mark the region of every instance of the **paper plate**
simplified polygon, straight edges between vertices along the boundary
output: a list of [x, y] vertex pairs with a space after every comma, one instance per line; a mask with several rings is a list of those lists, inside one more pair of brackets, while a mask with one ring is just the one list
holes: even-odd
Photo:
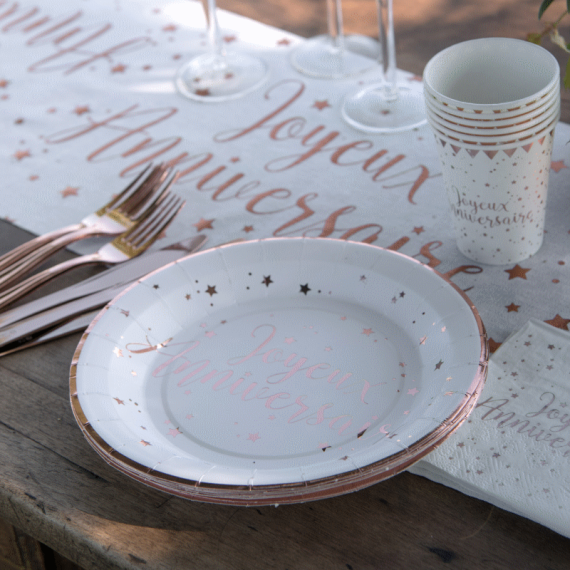
[[472, 410], [485, 381], [488, 358], [484, 328], [477, 312], [464, 294], [437, 272], [408, 257], [367, 244], [320, 238], [280, 238], [233, 244], [189, 256], [145, 277], [113, 300], [90, 325], [75, 352], [71, 372], [71, 400], [75, 416], [89, 442], [112, 465], [138, 480], [189, 499], [246, 505], [308, 501], [353, 491], [394, 475], [422, 457], [453, 432]]

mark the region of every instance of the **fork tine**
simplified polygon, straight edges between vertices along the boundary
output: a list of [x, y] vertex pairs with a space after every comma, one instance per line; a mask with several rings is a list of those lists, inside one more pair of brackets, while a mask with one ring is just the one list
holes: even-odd
[[115, 208], [122, 204], [129, 197], [131, 193], [138, 183], [148, 172], [152, 168], [152, 164], [149, 164], [139, 175], [118, 194], [113, 197], [109, 202], [97, 210], [96, 213], [99, 216], [103, 216], [106, 212]]
[[150, 173], [137, 188], [119, 207], [122, 214], [127, 215], [132, 219], [134, 217], [136, 218], [145, 207], [148, 201], [161, 186], [169, 175], [171, 169], [163, 163], [152, 169]]
[[128, 244], [130, 248], [141, 249], [146, 249], [152, 245], [160, 235], [164, 231], [185, 205], [185, 201], [175, 194], [164, 199], [154, 212], [146, 217], [148, 218], [135, 227], [118, 238], [124, 243]]
[[157, 206], [168, 196], [171, 187], [179, 177], [179, 173], [177, 171], [165, 184], [163, 180], [155, 186], [152, 193], [136, 212], [131, 213], [130, 219], [136, 222], [143, 220], [148, 214], [152, 213]]

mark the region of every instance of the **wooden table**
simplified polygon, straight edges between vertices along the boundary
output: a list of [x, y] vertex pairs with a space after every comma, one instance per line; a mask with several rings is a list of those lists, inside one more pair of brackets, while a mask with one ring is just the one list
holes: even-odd
[[[544, 527], [407, 472], [358, 493], [303, 505], [255, 508], [237, 508], [189, 502], [140, 485], [105, 464], [88, 445], [74, 421], [68, 399], [68, 369], [79, 335], [0, 359], [0, 520], [0, 568], [75, 568], [69, 560], [85, 569], [217, 570], [222, 569], [389, 569], [409, 568], [508, 569], [567, 569], [570, 558], [570, 541]], [[413, 3], [398, 0], [396, 10], [399, 66], [419, 74], [429, 58], [443, 47], [464, 39], [493, 35], [522, 36], [541, 27], [536, 21], [536, 1], [463, 3], [422, 1]], [[306, 36], [323, 32], [324, 2], [272, 0], [256, 1], [227, 0], [219, 6]], [[25, 232], [0, 220], [0, 254], [29, 237]], [[375, 3], [344, 0], [348, 28], [368, 9], [373, 23]], [[570, 122], [570, 106], [565, 93], [562, 120]], [[562, 63], [565, 59], [553, 48]]]

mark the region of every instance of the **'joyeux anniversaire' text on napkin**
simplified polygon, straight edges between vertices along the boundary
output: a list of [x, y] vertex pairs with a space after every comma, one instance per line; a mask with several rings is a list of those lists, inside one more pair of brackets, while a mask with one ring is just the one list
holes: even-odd
[[570, 535], [570, 334], [536, 320], [530, 320], [523, 328], [509, 337], [490, 359], [487, 382], [476, 408], [466, 423], [435, 451], [412, 467], [410, 471], [538, 522], [566, 536]]

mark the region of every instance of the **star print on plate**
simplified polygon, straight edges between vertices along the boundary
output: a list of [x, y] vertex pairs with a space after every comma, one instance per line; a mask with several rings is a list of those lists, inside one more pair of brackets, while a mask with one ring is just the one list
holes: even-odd
[[[106, 308], [85, 337], [74, 358], [78, 398], [75, 402], [90, 421], [82, 426], [93, 443], [101, 441], [119, 451], [112, 463], [128, 472], [151, 470], [153, 484], [168, 491], [173, 476], [187, 496], [208, 500], [240, 502], [240, 486], [248, 489], [245, 495], [258, 504], [305, 500], [317, 491], [305, 482], [332, 478], [318, 496], [328, 496], [370, 484], [406, 467], [407, 463], [453, 431], [472, 409], [483, 383], [486, 369], [486, 346], [481, 322], [462, 292], [433, 271], [413, 259], [369, 245], [328, 239], [284, 238], [232, 244], [183, 259], [144, 279]], [[105, 419], [104, 370], [110, 399], [120, 398], [125, 405], [112, 407], [119, 416], [109, 423]], [[145, 439], [150, 445], [142, 446], [130, 426], [146, 425]], [[207, 484], [221, 486], [220, 496], [207, 490]]]

